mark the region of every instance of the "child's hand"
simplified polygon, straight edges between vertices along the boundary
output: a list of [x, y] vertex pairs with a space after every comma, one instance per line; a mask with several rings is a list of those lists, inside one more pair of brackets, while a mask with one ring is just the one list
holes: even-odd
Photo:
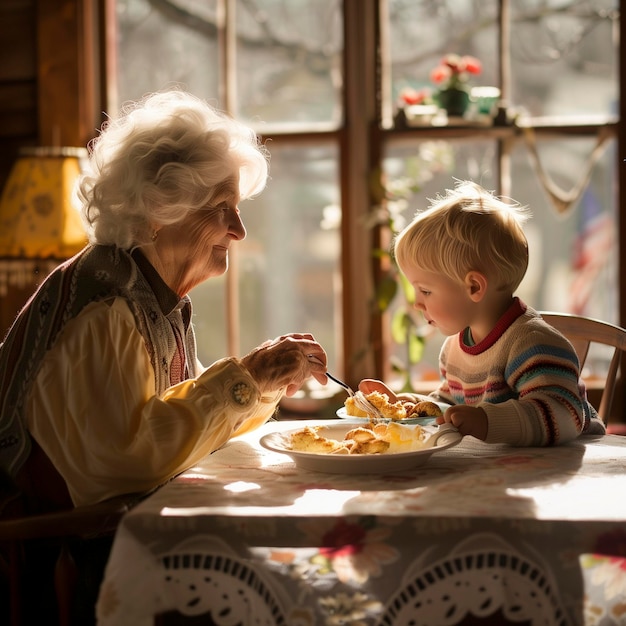
[[487, 435], [488, 427], [488, 422], [486, 413], [482, 408], [465, 405], [453, 405], [446, 410], [443, 416], [436, 418], [436, 424], [450, 423], [456, 427], [462, 435], [470, 435], [481, 440], [485, 440]]
[[397, 402], [398, 398], [395, 393], [388, 388], [384, 383], [378, 380], [374, 379], [363, 379], [359, 384], [359, 390], [363, 392], [366, 395], [375, 391], [387, 394], [391, 403]]
[[425, 401], [433, 401], [429, 396], [423, 394], [409, 393], [395, 393], [384, 384], [383, 382], [376, 379], [363, 379], [360, 383], [358, 389], [366, 395], [375, 391], [386, 394], [392, 404], [398, 401], [415, 403]]

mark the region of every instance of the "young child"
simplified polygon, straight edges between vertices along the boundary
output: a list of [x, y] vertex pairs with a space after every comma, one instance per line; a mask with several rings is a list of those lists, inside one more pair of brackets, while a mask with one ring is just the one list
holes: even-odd
[[[432, 396], [451, 405], [437, 423], [451, 422], [461, 433], [492, 443], [506, 443], [517, 446], [545, 446], [569, 442], [584, 432], [603, 433], [605, 427], [587, 400], [575, 350], [565, 337], [544, 321], [538, 313], [514, 295], [528, 267], [528, 244], [521, 226], [529, 215], [522, 206], [506, 203], [473, 182], [462, 182], [434, 201], [428, 210], [419, 213], [394, 241], [394, 252], [399, 268], [414, 287], [416, 294], [415, 308], [423, 313], [427, 323], [436, 327], [447, 337], [440, 352], [441, 385]], [[382, 386], [379, 381], [362, 381], [360, 388], [366, 393]]]

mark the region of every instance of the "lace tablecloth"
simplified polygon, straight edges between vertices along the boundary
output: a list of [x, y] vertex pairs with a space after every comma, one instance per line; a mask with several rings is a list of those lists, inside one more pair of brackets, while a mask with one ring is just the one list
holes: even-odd
[[434, 454], [424, 466], [400, 473], [355, 476], [299, 470], [288, 456], [263, 449], [258, 440], [263, 434], [319, 422], [271, 422], [255, 433], [236, 439], [159, 490], [126, 515], [118, 530], [98, 602], [98, 626], [191, 624], [244, 625], [432, 625], [437, 626], [477, 624], [589, 625], [626, 624], [626, 436], [583, 437], [571, 444], [555, 448], [516, 448], [485, 444], [467, 436], [458, 446]]

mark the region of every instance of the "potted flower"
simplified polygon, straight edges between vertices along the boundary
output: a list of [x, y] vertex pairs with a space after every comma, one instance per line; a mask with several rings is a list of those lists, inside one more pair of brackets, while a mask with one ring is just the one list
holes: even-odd
[[479, 75], [482, 71], [482, 64], [477, 58], [468, 55], [462, 56], [455, 54], [447, 54], [441, 61], [439, 65], [431, 71], [431, 81], [439, 86], [436, 98], [440, 107], [445, 110], [449, 116], [463, 116], [470, 101], [470, 95], [466, 85], [469, 75]]
[[400, 105], [405, 106], [426, 105], [431, 102], [431, 92], [429, 88], [416, 89], [412, 87], [406, 87], [401, 89], [398, 98]]
[[400, 92], [398, 98], [398, 109], [403, 112], [405, 123], [410, 126], [419, 126], [430, 125], [435, 115], [437, 114], [438, 108], [433, 102], [430, 88], [426, 87], [418, 90], [412, 87], [405, 87]]

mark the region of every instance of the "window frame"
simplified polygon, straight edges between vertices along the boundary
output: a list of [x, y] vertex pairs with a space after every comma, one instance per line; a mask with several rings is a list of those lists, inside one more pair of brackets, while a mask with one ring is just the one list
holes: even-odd
[[[388, 112], [383, 110], [383, 60], [378, 55], [385, 33], [381, 16], [385, 14], [386, 0], [343, 0], [344, 56], [343, 123], [337, 131], [272, 133], [260, 138], [273, 144], [327, 140], [339, 143], [340, 193], [342, 209], [341, 240], [341, 271], [343, 283], [342, 307], [343, 315], [342, 375], [352, 385], [357, 385], [360, 379], [374, 377], [387, 380], [390, 372], [388, 363], [389, 325], [387, 317], [370, 311], [375, 282], [384, 268], [371, 251], [388, 243], [389, 234], [381, 227], [366, 229], [364, 217], [375, 200], [372, 195], [372, 177], [379, 176], [386, 147], [389, 142], [435, 139], [471, 139], [479, 134], [497, 141], [499, 193], [507, 194], [511, 176], [509, 158], [514, 145], [523, 138], [520, 129], [512, 126], [471, 128], [451, 127], [397, 129], [387, 127]], [[606, 127], [616, 136], [618, 150], [616, 202], [619, 216], [626, 215], [626, 195], [619, 183], [619, 168], [624, 166], [625, 131], [621, 121], [626, 106], [624, 74], [626, 64], [620, 64], [619, 109], [617, 118], [572, 120], [565, 117], [557, 124], [553, 118], [534, 118], [528, 121], [534, 129], [538, 140], [579, 135], [595, 136]], [[225, 53], [221, 59], [223, 82], [219, 95], [228, 111], [236, 99], [233, 61], [234, 33], [231, 7], [233, 0], [220, 0], [221, 16], [218, 29]], [[106, 103], [116, 66], [113, 52], [115, 37], [115, 0], [101, 0], [101, 62], [106, 78], [102, 91]], [[509, 88], [510, 76], [508, 52], [510, 0], [499, 0], [499, 85], [505, 97]], [[233, 355], [238, 353], [238, 305], [236, 255], [227, 276], [228, 348]], [[626, 291], [622, 287], [626, 262], [626, 220], [620, 219], [618, 228], [619, 262], [619, 323], [626, 326]], [[626, 40], [624, 20], [620, 19], [620, 41]], [[626, 0], [620, 0], [619, 9], [622, 14]]]

